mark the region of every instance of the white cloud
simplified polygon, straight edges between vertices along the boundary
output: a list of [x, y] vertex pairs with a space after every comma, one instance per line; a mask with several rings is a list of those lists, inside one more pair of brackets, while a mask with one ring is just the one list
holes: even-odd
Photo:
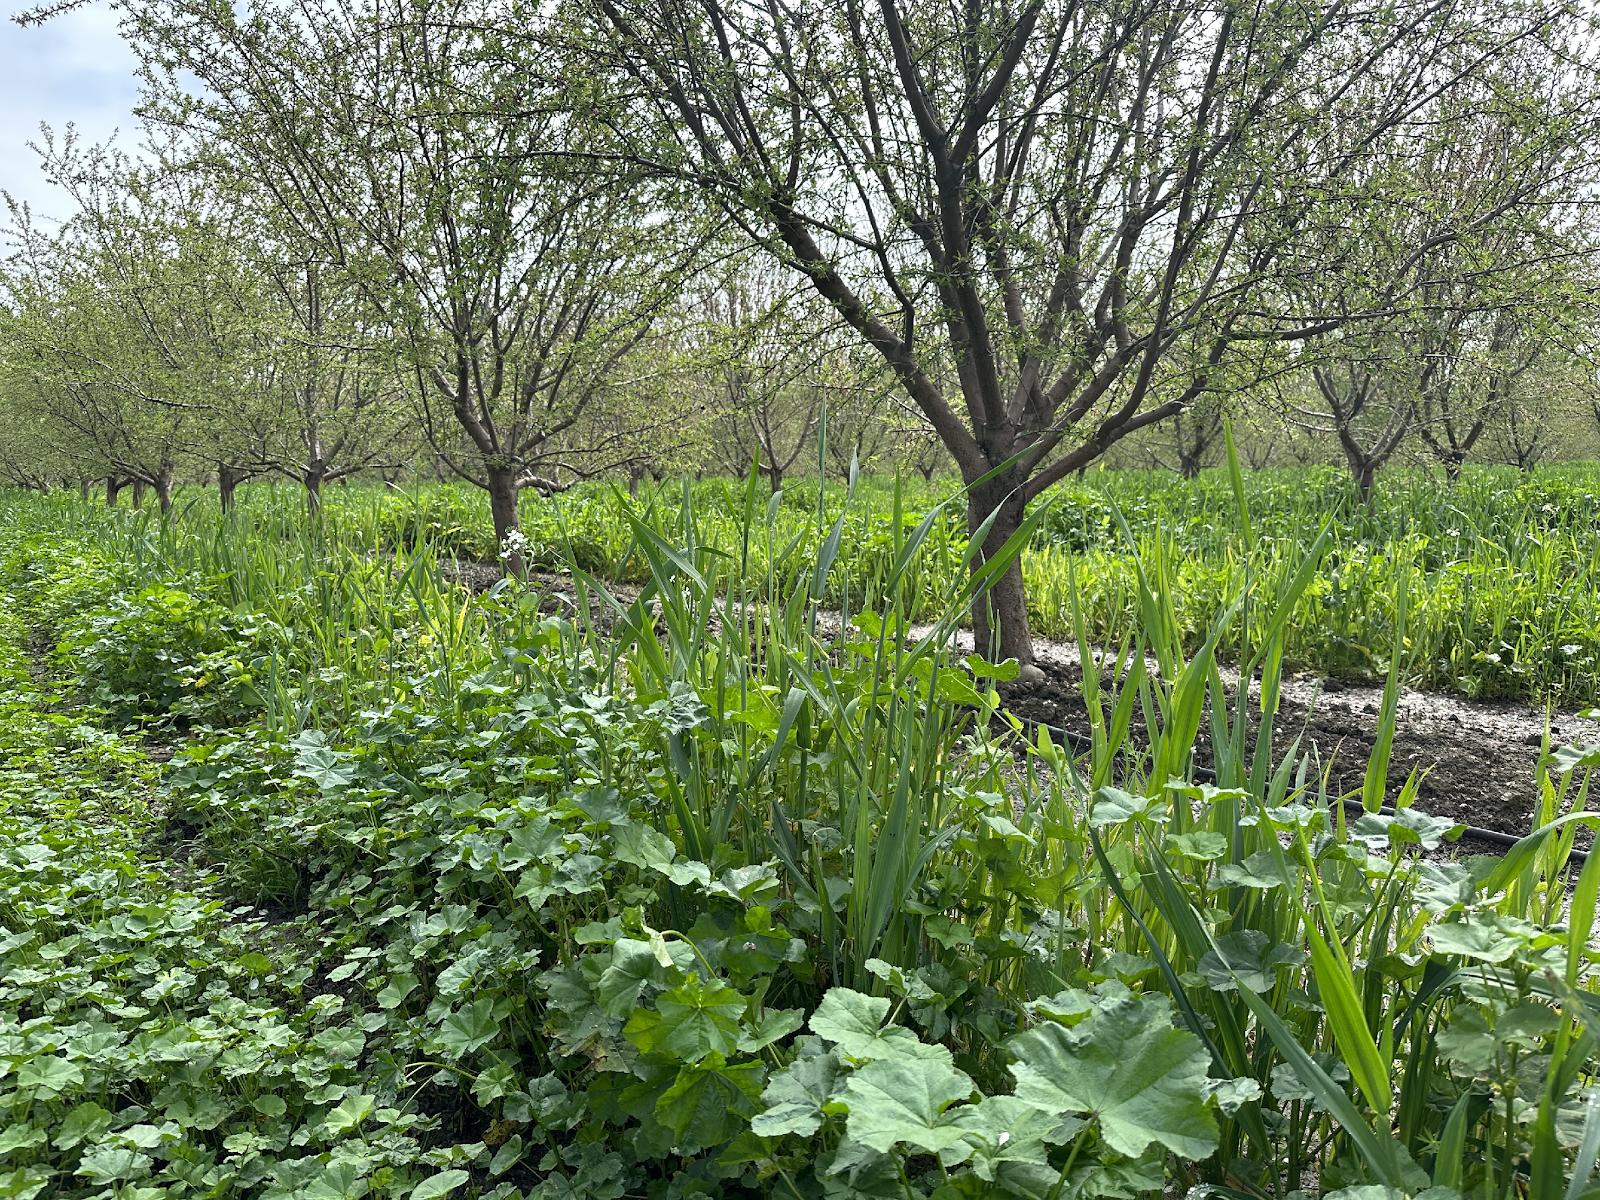
[[26, 144], [39, 139], [40, 122], [49, 124], [59, 135], [70, 121], [85, 142], [103, 142], [116, 131], [118, 145], [132, 152], [140, 140], [132, 110], [137, 98], [134, 57], [118, 34], [115, 15], [105, 8], [91, 5], [52, 19], [41, 26], [21, 28], [8, 18], [0, 22], [0, 187], [31, 204], [37, 214], [60, 217], [70, 213], [70, 201], [50, 185], [40, 170], [38, 157]]

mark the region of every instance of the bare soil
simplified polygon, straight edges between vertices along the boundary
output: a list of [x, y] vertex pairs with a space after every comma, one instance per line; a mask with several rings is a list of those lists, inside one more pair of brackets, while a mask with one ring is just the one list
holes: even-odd
[[[1477, 827], [1517, 836], [1530, 832], [1536, 799], [1535, 770], [1547, 721], [1546, 710], [1523, 705], [1479, 703], [1451, 696], [1405, 689], [1400, 696], [1387, 797], [1392, 803], [1414, 766], [1425, 771], [1416, 806], [1429, 813]], [[1302, 752], [1314, 752], [1322, 763], [1332, 763], [1328, 790], [1342, 794], [1359, 791], [1376, 738], [1383, 689], [1305, 675], [1285, 679], [1274, 734], [1275, 751], [1285, 754], [1298, 736]], [[1076, 649], [1055, 643], [1036, 642], [1044, 681], [1010, 685], [1007, 706], [1017, 715], [1087, 736], [1089, 725], [1079, 686], [1081, 675]], [[1553, 709], [1547, 714], [1551, 745], [1600, 742], [1600, 722]], [[1210, 745], [1204, 733], [1195, 758], [1200, 765], [1210, 765]]]

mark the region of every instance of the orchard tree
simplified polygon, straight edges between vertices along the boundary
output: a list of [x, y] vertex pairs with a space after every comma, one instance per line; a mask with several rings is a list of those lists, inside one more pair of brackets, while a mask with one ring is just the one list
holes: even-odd
[[26, 400], [108, 477], [108, 500], [126, 483], [154, 489], [163, 512], [169, 508], [178, 472], [190, 462], [209, 419], [228, 407], [249, 374], [241, 354], [244, 313], [237, 308], [227, 234], [189, 194], [159, 186], [160, 169], [136, 166], [108, 150], [78, 154], [69, 139], [59, 150], [47, 141], [46, 164], [54, 180], [70, 193], [79, 211], [53, 236], [39, 230], [24, 207], [13, 206], [13, 251], [5, 281], [9, 294], [7, 339], [13, 368], [26, 370], [33, 379]]
[[[1315, 268], [1299, 251], [1302, 238], [1414, 202], [1381, 186], [1394, 142], [1422, 136], [1413, 118], [1508, 54], [1565, 55], [1574, 25], [1561, 11], [1458, 0], [1394, 5], [1274, 2], [1244, 7], [1203, 0], [983, 0], [948, 6], [865, 0], [593, 0], [592, 53], [630, 73], [632, 90], [609, 101], [623, 160], [697, 187], [762, 247], [808, 282], [881, 358], [951, 455], [969, 489], [969, 528], [998, 513], [975, 567], [1022, 526], [1030, 503], [1130, 433], [1182, 412], [1212, 390], [1219, 369], [1263, 357], [1262, 347], [1313, 337], [1358, 314], [1325, 312], [1298, 319], [1283, 282]], [[1033, 654], [1022, 574], [1014, 563], [973, 610], [978, 645], [1031, 665]]]
[[[702, 241], [697, 221], [670, 211], [658, 188], [585, 170], [587, 83], [545, 52], [507, 70], [502, 41], [482, 6], [459, 0], [267, 0], [242, 13], [226, 0], [128, 0], [129, 27], [160, 98], [150, 110], [168, 125], [201, 135], [272, 200], [282, 223], [316, 251], [314, 258], [348, 273], [374, 311], [403, 338], [419, 424], [442, 464], [488, 492], [498, 541], [517, 528], [517, 496], [525, 488], [554, 491], [627, 462], [632, 446], [582, 441], [597, 408], [614, 396], [613, 377], [676, 295], [677, 282]], [[536, 11], [517, 8], [496, 14], [523, 33], [549, 21]]]
[[1385, 377], [1382, 363], [1349, 355], [1340, 365], [1316, 365], [1309, 369], [1311, 388], [1301, 376], [1299, 396], [1292, 395], [1287, 408], [1301, 428], [1337, 442], [1362, 502], [1371, 504], [1377, 473], [1392, 459], [1417, 421], [1417, 403], [1406, 382]]

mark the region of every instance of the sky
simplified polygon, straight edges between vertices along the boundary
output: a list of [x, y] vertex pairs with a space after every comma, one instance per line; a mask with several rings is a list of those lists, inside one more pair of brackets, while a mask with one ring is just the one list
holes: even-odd
[[102, 142], [119, 129], [118, 144], [130, 151], [136, 148], [139, 134], [132, 110], [138, 96], [133, 57], [118, 35], [115, 16], [107, 7], [92, 4], [29, 28], [19, 27], [10, 17], [22, 7], [14, 0], [0, 9], [5, 18], [0, 21], [0, 188], [29, 203], [37, 216], [54, 217], [69, 215], [69, 203], [45, 178], [29, 142], [38, 140], [41, 121], [60, 133], [70, 121], [85, 142]]

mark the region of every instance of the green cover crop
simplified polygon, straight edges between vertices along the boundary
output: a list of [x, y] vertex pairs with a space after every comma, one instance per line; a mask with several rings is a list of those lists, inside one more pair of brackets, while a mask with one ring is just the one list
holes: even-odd
[[[1550, 745], [1541, 756], [1539, 829], [1502, 858], [1451, 858], [1452, 823], [1417, 811], [1413, 776], [1392, 808], [1384, 745], [1349, 814], [1314, 755], [1272, 753], [1271, 725], [1300, 607], [1339, 570], [1337, 530], [1267, 552], [1271, 523], [1252, 514], [1231, 592], [1196, 637], [1175, 587], [1172, 541], [1122, 534], [1137, 618], [1107, 679], [1085, 678], [1094, 745], [1080, 756], [1008, 717], [1001, 690], [1016, 668], [955, 652], [952, 637], [975, 584], [962, 571], [924, 573], [930, 553], [964, 554], [940, 510], [920, 517], [892, 492], [870, 587], [845, 535], [856, 498], [819, 512], [802, 540], [749, 479], [706, 516], [692, 491], [671, 507], [617, 505], [636, 592], [574, 555], [566, 579], [472, 593], [451, 583], [427, 534], [398, 545], [240, 517], [206, 531], [196, 516], [141, 530], [31, 499], [9, 503], [0, 572], [0, 741], [0, 1196], [341, 1198], [726, 1197], [1090, 1200], [1161, 1196], [1593, 1200], [1600, 1127], [1594, 926], [1600, 855], [1571, 860], [1600, 748]], [[1099, 629], [1074, 567], [1062, 618], [1088, 651]], [[1400, 640], [1411, 636], [1410, 571], [1391, 571], [1381, 597]], [[1202, 724], [1209, 728], [1217, 779], [1196, 782], [1191, 755]], [[1047, 506], [1011, 549], [1035, 553], [1061, 514]], [[1226, 650], [1260, 689], [1242, 698], [1216, 670]], [[932, 613], [935, 629], [911, 642], [905, 624]]]

